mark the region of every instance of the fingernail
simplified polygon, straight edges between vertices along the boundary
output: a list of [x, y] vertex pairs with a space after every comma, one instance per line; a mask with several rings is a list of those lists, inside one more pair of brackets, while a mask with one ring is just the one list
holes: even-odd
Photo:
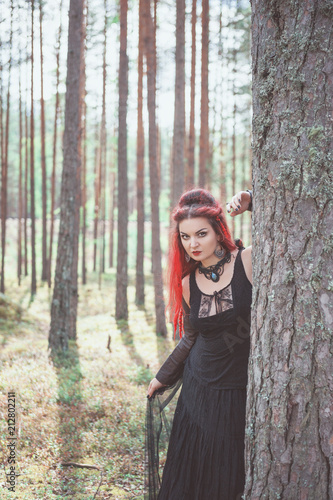
[[240, 205], [238, 205], [238, 208], [240, 208]]
[[239, 202], [242, 202], [240, 201], [242, 200], [238, 199]]

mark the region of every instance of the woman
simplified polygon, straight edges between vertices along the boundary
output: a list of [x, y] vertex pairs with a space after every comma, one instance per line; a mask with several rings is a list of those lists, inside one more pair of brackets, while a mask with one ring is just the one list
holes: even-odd
[[[149, 385], [148, 398], [152, 398], [183, 376], [183, 384], [176, 408], [158, 500], [240, 500], [244, 487], [244, 442], [247, 372], [250, 338], [250, 318], [252, 294], [252, 278], [251, 247], [244, 249], [240, 241], [236, 245], [232, 240], [222, 208], [209, 192], [201, 189], [196, 189], [184, 193], [172, 214], [175, 224], [169, 256], [169, 274], [170, 309], [180, 330], [181, 340]], [[240, 191], [230, 202], [228, 211], [234, 209], [233, 216], [249, 208], [251, 197], [250, 192]]]

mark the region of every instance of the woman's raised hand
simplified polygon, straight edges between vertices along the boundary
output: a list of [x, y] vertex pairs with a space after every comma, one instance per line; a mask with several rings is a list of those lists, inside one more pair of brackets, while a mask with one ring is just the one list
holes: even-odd
[[239, 191], [237, 194], [232, 197], [231, 201], [226, 204], [227, 206], [227, 211], [232, 217], [240, 214], [246, 211], [248, 208], [251, 202], [251, 197], [248, 191]]
[[152, 397], [153, 393], [157, 390], [165, 386], [166, 385], [161, 383], [155, 378], [150, 382], [147, 393], [147, 397]]

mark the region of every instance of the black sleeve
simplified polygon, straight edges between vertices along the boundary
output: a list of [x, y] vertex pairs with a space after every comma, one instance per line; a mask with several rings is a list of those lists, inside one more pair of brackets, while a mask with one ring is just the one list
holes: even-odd
[[191, 349], [195, 342], [199, 332], [192, 327], [189, 320], [190, 309], [183, 297], [182, 303], [184, 314], [184, 332], [180, 341], [167, 359], [163, 364], [156, 375], [156, 379], [163, 384], [168, 385], [174, 384], [182, 375], [184, 367], [184, 363]]

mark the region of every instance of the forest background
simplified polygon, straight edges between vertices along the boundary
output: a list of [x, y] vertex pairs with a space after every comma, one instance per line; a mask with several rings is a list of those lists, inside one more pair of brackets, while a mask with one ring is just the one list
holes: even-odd
[[[209, 2], [209, 26], [203, 23], [208, 2], [176, 2], [156, 1], [151, 5], [156, 53], [157, 191], [151, 192], [148, 148], [149, 122], [146, 74], [147, 64], [143, 58], [143, 134], [145, 138], [144, 181], [139, 187], [138, 120], [140, 71], [137, 65], [146, 49], [139, 42], [139, 1], [129, 2], [127, 44], [128, 65], [127, 137], [128, 213], [128, 318], [115, 312], [116, 297], [118, 232], [117, 221], [123, 199], [118, 193], [119, 90], [120, 5], [114, 3], [91, 0], [84, 9], [84, 48], [85, 72], [81, 82], [82, 110], [80, 155], [82, 164], [78, 264], [79, 294], [77, 331], [68, 340], [69, 348], [63, 357], [48, 358], [47, 342], [58, 242], [65, 106], [69, 2], [63, 1], [56, 8], [49, 2], [12, 2], [2, 1], [0, 53], [1, 67], [0, 95], [1, 99], [1, 343], [1, 444], [5, 447], [6, 433], [7, 391], [15, 390], [18, 449], [16, 498], [94, 498], [98, 488], [98, 498], [140, 498], [143, 488], [145, 391], [148, 382], [174, 345], [171, 326], [155, 328], [156, 290], [153, 285], [151, 220], [153, 196], [158, 197], [162, 270], [166, 263], [170, 211], [180, 193], [182, 170], [184, 179], [183, 188], [204, 184], [224, 204], [237, 190], [251, 188], [251, 118], [250, 7], [248, 2], [214, 1]], [[251, 241], [250, 214], [244, 214], [230, 223], [234, 237], [241, 237], [246, 247]], [[6, 479], [6, 458], [4, 454], [1, 498], [12, 498]], [[138, 269], [139, 236], [144, 234], [143, 267]], [[184, 73], [184, 100], [175, 74], [181, 66]], [[184, 132], [182, 153], [175, 154], [180, 125]], [[138, 201], [144, 197], [144, 223], [139, 227]], [[184, 19], [184, 39], [176, 35], [176, 19]], [[209, 114], [205, 115], [204, 103], [209, 103]], [[203, 149], [202, 142], [205, 135], [208, 139]], [[95, 468], [79, 467], [81, 463]], [[75, 461], [76, 466], [63, 465]]]

